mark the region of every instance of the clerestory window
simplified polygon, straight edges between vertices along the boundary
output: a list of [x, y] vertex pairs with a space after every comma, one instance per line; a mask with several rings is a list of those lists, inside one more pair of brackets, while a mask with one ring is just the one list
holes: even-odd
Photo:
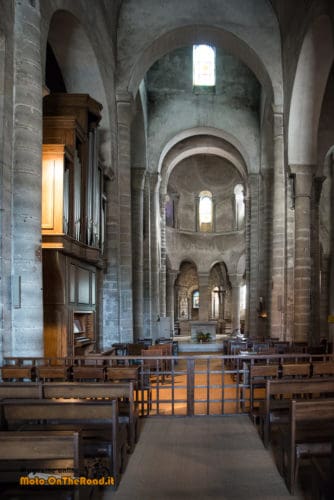
[[195, 92], [200, 90], [209, 91], [215, 89], [216, 79], [215, 57], [216, 55], [215, 48], [211, 46], [202, 44], [203, 45], [193, 45], [193, 87]]
[[213, 229], [213, 206], [212, 193], [209, 191], [202, 191], [199, 196], [198, 216], [199, 224], [199, 230], [205, 232], [211, 232]]

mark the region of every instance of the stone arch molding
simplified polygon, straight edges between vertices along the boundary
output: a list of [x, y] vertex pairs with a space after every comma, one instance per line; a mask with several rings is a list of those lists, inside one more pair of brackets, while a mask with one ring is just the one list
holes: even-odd
[[107, 166], [111, 166], [110, 127], [110, 119], [108, 111], [108, 102], [98, 60], [92, 44], [85, 29], [78, 18], [73, 14], [66, 10], [56, 10], [52, 15], [49, 22], [49, 28], [46, 39], [44, 41], [44, 50], [46, 47], [46, 43], [49, 42], [53, 50], [63, 76], [66, 88], [69, 93], [87, 93], [103, 105], [102, 118], [100, 124], [100, 147], [104, 164]]
[[288, 137], [288, 160], [290, 165], [315, 165], [317, 161], [317, 144], [318, 128], [322, 103], [330, 70], [334, 59], [334, 46], [331, 19], [327, 16], [321, 15], [312, 24], [305, 35], [298, 61], [293, 87], [290, 107]]
[[[174, 168], [184, 159], [197, 154], [206, 154], [219, 156], [228, 160], [237, 170], [246, 184], [248, 169], [247, 164], [243, 156], [236, 147], [223, 137], [223, 134], [211, 129], [201, 128], [184, 131], [173, 138], [169, 142], [165, 147], [160, 157], [158, 168], [161, 178], [160, 190], [161, 194], [166, 194], [169, 178]], [[239, 144], [237, 140], [232, 139], [235, 144], [238, 144], [241, 150], [245, 149]]]
[[[178, 2], [171, 0], [162, 15], [161, 8], [154, 0], [146, 10], [147, 14], [140, 24], [135, 21], [143, 8], [142, 1], [131, 1], [121, 7], [118, 43], [119, 64], [118, 87], [124, 89], [135, 95], [140, 82], [152, 64], [171, 50], [196, 43], [208, 43], [222, 48], [245, 63], [255, 74], [265, 90], [268, 98], [274, 101], [276, 106], [282, 106], [283, 101], [280, 38], [277, 18], [269, 2], [260, 0], [255, 3], [246, 0], [214, 0], [203, 14], [202, 0]], [[133, 27], [130, 33], [127, 28], [130, 23]]]

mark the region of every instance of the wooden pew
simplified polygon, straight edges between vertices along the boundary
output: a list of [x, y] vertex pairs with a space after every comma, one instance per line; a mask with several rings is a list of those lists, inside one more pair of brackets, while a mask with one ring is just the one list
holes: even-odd
[[17, 398], [42, 398], [43, 391], [42, 390], [42, 384], [38, 383], [22, 382], [2, 382], [0, 385], [0, 399]]
[[281, 450], [282, 458], [282, 469], [289, 490], [293, 495], [297, 478], [300, 458], [318, 455], [330, 455], [332, 451], [332, 444], [334, 437], [334, 399], [319, 399], [317, 400], [291, 400], [289, 408], [289, 418], [287, 426], [281, 428], [282, 434]]
[[250, 412], [252, 417], [255, 422], [258, 417], [258, 409], [255, 405], [264, 399], [262, 398], [255, 398], [255, 389], [262, 389], [264, 390], [267, 379], [278, 378], [279, 372], [279, 366], [278, 362], [273, 364], [251, 364], [249, 372], [250, 381], [249, 379], [250, 387]]
[[113, 477], [115, 486], [117, 486], [125, 463], [127, 442], [125, 426], [118, 424], [118, 399], [108, 400], [87, 400], [45, 399], [41, 400], [29, 399], [9, 399], [0, 401], [2, 420], [2, 429], [7, 430], [70, 430], [79, 431], [83, 438], [84, 452], [85, 457], [94, 457], [102, 454], [108, 458], [109, 475]]
[[332, 443], [330, 456], [312, 457], [311, 461], [312, 471], [312, 500], [332, 500], [333, 496], [334, 486], [334, 440]]
[[276, 421], [276, 423], [282, 423], [287, 421], [288, 412], [290, 401], [293, 397], [300, 397], [305, 396], [315, 398], [321, 395], [334, 393], [334, 378], [327, 379], [323, 378], [314, 379], [310, 378], [306, 379], [292, 379], [266, 380], [266, 390], [264, 406], [260, 408], [260, 418], [262, 421], [262, 429], [264, 445], [268, 447], [270, 440], [270, 429], [272, 421]]
[[82, 441], [79, 432], [73, 431], [36, 431], [5, 431], [0, 432], [0, 483], [18, 482], [20, 476], [26, 475], [22, 471], [40, 472], [64, 469], [71, 471], [73, 476], [79, 477], [83, 475], [84, 471]]
[[133, 452], [135, 444], [138, 440], [138, 434], [139, 422], [138, 415], [134, 403], [134, 394], [133, 383], [131, 382], [121, 384], [84, 382], [80, 383], [73, 382], [63, 383], [54, 383], [50, 382], [43, 385], [43, 397], [47, 399], [58, 398], [101, 399], [119, 399], [119, 422], [127, 424], [128, 432], [129, 453]]

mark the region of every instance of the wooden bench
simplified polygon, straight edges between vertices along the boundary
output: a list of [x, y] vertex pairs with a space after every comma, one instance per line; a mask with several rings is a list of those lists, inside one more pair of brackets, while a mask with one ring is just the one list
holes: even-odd
[[288, 412], [290, 401], [293, 397], [303, 397], [305, 396], [309, 398], [320, 397], [320, 395], [334, 393], [334, 379], [327, 379], [323, 378], [315, 379], [310, 378], [306, 379], [292, 379], [266, 380], [266, 391], [264, 404], [260, 408], [259, 415], [262, 422], [262, 430], [264, 445], [268, 447], [270, 440], [270, 428], [272, 422], [282, 423], [287, 421]]
[[264, 389], [266, 384], [267, 379], [278, 378], [279, 372], [279, 363], [269, 364], [256, 364], [258, 363], [250, 365], [249, 371], [250, 399], [250, 413], [254, 421], [256, 421], [258, 417], [258, 409], [256, 406], [259, 402], [263, 400], [264, 395], [259, 399], [255, 397], [255, 389]]
[[89, 457], [106, 456], [107, 460], [108, 475], [114, 478], [115, 486], [117, 486], [126, 461], [126, 450], [127, 446], [125, 426], [118, 424], [118, 399], [108, 400], [87, 400], [45, 399], [41, 400], [31, 399], [9, 399], [0, 401], [2, 421], [2, 429], [7, 430], [66, 430], [79, 431], [83, 438], [84, 452], [85, 458]]
[[333, 500], [334, 482], [334, 442], [332, 442], [332, 447], [330, 456], [322, 457], [312, 457], [311, 461], [312, 471], [312, 500]]
[[310, 457], [316, 455], [330, 455], [332, 452], [332, 444], [334, 437], [334, 399], [321, 399], [317, 400], [290, 400], [288, 425], [282, 428], [281, 454], [282, 458], [281, 463], [282, 470], [289, 490], [293, 495], [297, 478], [300, 459], [304, 457]]
[[0, 385], [0, 399], [17, 398], [41, 398], [43, 393], [42, 388], [42, 384], [38, 383], [30, 382], [2, 382]]
[[43, 384], [43, 397], [47, 399], [58, 398], [101, 399], [118, 399], [119, 413], [119, 422], [127, 424], [128, 434], [129, 453], [133, 452], [135, 444], [138, 440], [139, 432], [139, 422], [138, 415], [134, 403], [134, 391], [132, 382], [120, 384], [104, 383], [94, 383], [86, 382], [78, 383], [74, 382], [62, 383], [51, 383]]
[[10, 431], [0, 432], [0, 481], [5, 483], [18, 482], [23, 470], [33, 473], [64, 469], [72, 472], [72, 476], [81, 477], [84, 472], [82, 441], [79, 432], [71, 431], [41, 431]]

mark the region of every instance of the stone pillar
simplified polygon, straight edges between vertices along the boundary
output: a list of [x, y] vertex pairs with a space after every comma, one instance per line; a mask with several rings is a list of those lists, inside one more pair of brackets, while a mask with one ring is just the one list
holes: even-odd
[[229, 275], [229, 279], [232, 286], [232, 323], [232, 333], [236, 330], [240, 330], [240, 291], [242, 279], [242, 275], [234, 274], [236, 275]]
[[132, 201], [132, 236], [133, 280], [133, 315], [134, 337], [134, 341], [144, 337], [143, 328], [144, 294], [143, 279], [144, 281], [143, 270], [143, 221], [144, 199], [143, 200], [145, 177], [145, 170], [141, 168], [131, 168], [131, 175]]
[[160, 220], [161, 242], [161, 247], [160, 256], [161, 254], [160, 263], [160, 316], [165, 317], [166, 315], [166, 274], [167, 270], [166, 261], [166, 220], [165, 209], [166, 199], [167, 195], [161, 192], [159, 197], [160, 213]]
[[131, 95], [126, 92], [117, 94], [118, 146], [118, 168], [120, 197], [119, 201], [120, 211], [120, 260], [119, 264], [120, 268], [119, 279], [120, 307], [120, 336], [119, 340], [122, 342], [133, 342], [133, 313], [132, 290], [132, 257], [131, 212], [131, 146], [131, 123], [133, 116], [133, 100]]
[[251, 174], [248, 176], [249, 190], [249, 195], [247, 201], [249, 230], [248, 243], [248, 267], [249, 275], [247, 280], [249, 289], [248, 296], [248, 330], [253, 336], [257, 331], [257, 306], [259, 291], [259, 258], [260, 232], [259, 215], [260, 193], [259, 185], [260, 177], [258, 174]]
[[151, 302], [152, 324], [152, 338], [155, 339], [159, 337], [159, 328], [158, 319], [160, 316], [160, 243], [160, 217], [159, 194], [160, 174], [151, 172], [150, 177], [151, 214], [151, 291]]
[[310, 316], [311, 306], [310, 302], [311, 280], [310, 232], [311, 222], [311, 201], [312, 175], [313, 167], [309, 165], [290, 165], [291, 172], [295, 177], [295, 240], [294, 291], [294, 341], [310, 341]]
[[[334, 316], [334, 229], [332, 226], [330, 237], [330, 254], [329, 277], [329, 306], [328, 313], [330, 316]], [[330, 212], [331, 216], [331, 221], [334, 221], [334, 159], [332, 155], [330, 167], [331, 177], [331, 194], [330, 198], [331, 202], [331, 208]], [[334, 350], [334, 323], [330, 322], [328, 325], [329, 342], [333, 343], [333, 352]]]
[[151, 183], [150, 174], [146, 174], [144, 190], [144, 259], [143, 257], [144, 265], [144, 337], [148, 338], [152, 338], [152, 293], [151, 284], [152, 280], [151, 271], [151, 194], [150, 189]]
[[209, 313], [211, 301], [211, 297], [209, 291], [209, 273], [202, 273], [198, 272], [199, 288], [199, 321], [203, 321], [207, 322], [209, 319]]
[[310, 336], [310, 342], [314, 345], [318, 345], [320, 341], [320, 337], [326, 334], [319, 328], [320, 324], [321, 296], [321, 281], [320, 283], [321, 269], [320, 242], [319, 230], [320, 232], [320, 227], [319, 206], [322, 188], [325, 177], [314, 177], [313, 182], [311, 205], [311, 231], [312, 237], [310, 242], [311, 246], [310, 248], [312, 264], [311, 288], [310, 293], [311, 291], [311, 311], [312, 317], [310, 323], [311, 327]]
[[272, 286], [270, 309], [270, 331], [271, 337], [284, 339], [285, 333], [285, 309], [286, 301], [285, 292], [286, 276], [285, 271], [286, 249], [286, 185], [284, 160], [283, 113], [274, 109], [274, 128], [273, 132], [274, 138], [274, 175], [273, 198], [273, 212], [271, 258], [271, 264]]
[[15, 125], [13, 145], [13, 172], [12, 185], [13, 215], [12, 222], [13, 226], [12, 293], [12, 335], [7, 334], [4, 340], [4, 356], [44, 356], [43, 337], [43, 308], [41, 242], [41, 169], [42, 159], [41, 155], [42, 145], [42, 89], [40, 15], [39, 8], [27, 0], [13, 1], [15, 18], [13, 35], [14, 39], [14, 121]]
[[323, 255], [321, 261], [321, 277], [320, 300], [320, 328], [321, 336], [328, 338], [329, 327], [328, 322], [329, 300], [329, 289], [330, 285], [329, 281], [330, 257], [327, 255]]
[[170, 333], [173, 333], [174, 329], [174, 324], [175, 318], [174, 320], [175, 304], [175, 281], [178, 275], [178, 271], [172, 270], [168, 270], [167, 273], [167, 307], [166, 306], [167, 312], [167, 316], [170, 317], [171, 327], [172, 332]]

